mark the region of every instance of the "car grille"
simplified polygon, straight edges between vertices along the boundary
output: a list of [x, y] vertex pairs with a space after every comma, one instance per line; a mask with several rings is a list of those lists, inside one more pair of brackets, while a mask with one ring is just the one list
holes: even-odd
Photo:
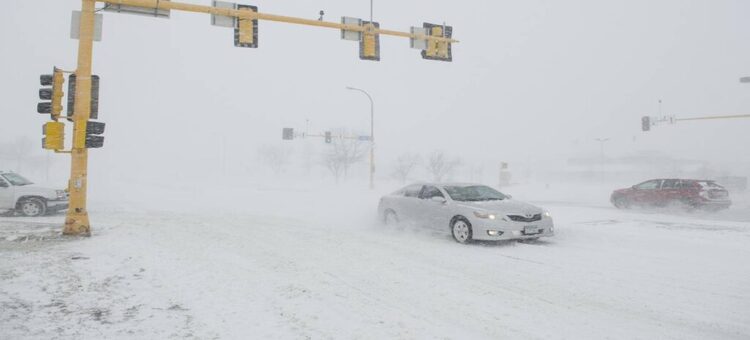
[[508, 218], [516, 222], [533, 222], [541, 220], [542, 216], [541, 214], [537, 214], [529, 217], [520, 215], [508, 215]]

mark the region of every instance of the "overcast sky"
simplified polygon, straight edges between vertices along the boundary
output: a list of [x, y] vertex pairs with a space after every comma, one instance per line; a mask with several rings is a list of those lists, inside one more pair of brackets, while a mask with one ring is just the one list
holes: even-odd
[[[234, 48], [232, 29], [210, 26], [208, 15], [177, 12], [168, 20], [104, 12], [103, 40], [95, 45], [94, 70], [101, 78], [100, 119], [108, 124], [104, 149], [92, 151], [93, 162], [121, 169], [146, 160], [165, 161], [164, 167], [215, 162], [215, 154], [225, 143], [231, 158], [251, 158], [261, 144], [280, 144], [281, 127], [304, 129], [308, 119], [311, 133], [340, 127], [365, 134], [369, 129], [369, 103], [364, 95], [343, 89], [348, 85], [364, 88], [375, 97], [378, 158], [385, 163], [405, 151], [426, 152], [442, 148], [467, 160], [524, 161], [597, 155], [600, 147], [594, 138], [611, 138], [605, 149], [612, 158], [644, 151], [658, 151], [681, 158], [703, 159], [721, 163], [750, 163], [750, 119], [688, 123], [657, 127], [647, 134], [640, 131], [640, 116], [658, 114], [658, 100], [663, 100], [663, 112], [681, 117], [750, 113], [750, 84], [740, 84], [738, 78], [750, 74], [750, 2], [745, 0], [509, 1], [375, 1], [375, 18], [383, 28], [406, 30], [425, 21], [453, 25], [455, 38], [462, 41], [453, 47], [454, 63], [423, 60], [404, 38], [381, 37], [381, 62], [359, 61], [357, 43], [341, 40], [336, 30], [267, 22], [260, 22], [260, 49]], [[69, 38], [71, 10], [80, 9], [80, 0], [37, 1], [8, 0], [0, 16], [1, 47], [0, 80], [0, 142], [26, 135], [38, 143], [45, 117], [36, 113], [38, 76], [56, 66], [74, 70], [78, 42]], [[257, 1], [261, 12], [312, 18], [323, 8], [326, 21], [339, 21], [341, 16], [369, 17], [368, 1]], [[188, 2], [209, 5], [209, 0]]]

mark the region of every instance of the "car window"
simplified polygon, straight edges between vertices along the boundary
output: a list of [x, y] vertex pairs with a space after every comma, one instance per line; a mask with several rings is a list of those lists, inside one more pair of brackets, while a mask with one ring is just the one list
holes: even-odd
[[1, 177], [0, 178], [0, 187], [7, 187], [9, 186], [7, 182]]
[[668, 180], [664, 180], [662, 184], [662, 189], [675, 189], [679, 187], [678, 185], [679, 181], [680, 180], [674, 179], [666, 179]]
[[430, 199], [434, 197], [443, 197], [444, 199], [444, 196], [440, 190], [436, 187], [432, 186], [425, 186], [420, 197], [420, 198], [425, 199]]
[[445, 186], [444, 188], [453, 201], [490, 201], [507, 199], [508, 197], [502, 193], [490, 187], [479, 185], [472, 186]]
[[687, 180], [683, 180], [680, 184], [680, 188], [685, 189], [690, 189], [695, 188], [696, 183], [692, 181]]
[[406, 187], [402, 190], [403, 196], [408, 197], [418, 197], [420, 192], [422, 188], [422, 185], [411, 185]]
[[636, 185], [635, 188], [641, 190], [651, 190], [658, 189], [660, 184], [661, 180], [652, 180]]
[[723, 189], [725, 188], [712, 181], [699, 181], [698, 184], [704, 189]]
[[13, 173], [6, 173], [1, 175], [8, 181], [15, 186], [21, 186], [34, 184], [32, 182], [21, 176], [17, 174]]

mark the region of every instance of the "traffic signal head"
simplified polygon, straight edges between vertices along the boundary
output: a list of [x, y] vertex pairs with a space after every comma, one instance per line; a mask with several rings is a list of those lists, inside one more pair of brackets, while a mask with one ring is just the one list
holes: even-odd
[[282, 140], [293, 140], [294, 138], [294, 129], [292, 128], [283, 128], [282, 131]]
[[[445, 41], [427, 40], [427, 48], [422, 51], [422, 57], [425, 59], [452, 62], [452, 43]], [[427, 31], [427, 35], [433, 37], [452, 38], [452, 26], [439, 25], [428, 23], [424, 23], [423, 26]]]
[[643, 116], [642, 119], [642, 131], [649, 131], [651, 126], [650, 117], [646, 116]]
[[105, 123], [101, 122], [88, 121], [86, 127], [86, 131], [85, 148], [100, 148], [103, 146], [104, 138], [105, 137], [100, 135], [103, 134], [105, 130]]
[[361, 36], [360, 43], [359, 42], [360, 59], [365, 60], [380, 61], [380, 48], [379, 35], [375, 32], [379, 27], [379, 23], [375, 22], [371, 22], [363, 21], [362, 23], [365, 30]]
[[[100, 81], [100, 77], [97, 75], [91, 75], [90, 115], [89, 116], [90, 119], [98, 119], [98, 104]], [[76, 97], [75, 99], [76, 87], [76, 74], [71, 74], [69, 77], [67, 105], [67, 116], [69, 121], [71, 121], [75, 111], [75, 105]]]
[[[236, 47], [253, 48], [258, 48], [258, 19], [237, 18], [235, 21], [234, 38], [234, 43]], [[237, 4], [237, 10], [246, 11], [258, 12], [258, 7], [247, 5]]]
[[37, 112], [44, 114], [50, 114], [52, 119], [58, 119], [62, 111], [63, 84], [65, 80], [62, 73], [63, 72], [54, 67], [53, 74], [41, 75], [40, 78], [40, 84], [44, 87], [39, 90], [39, 98], [46, 101], [38, 103]]
[[62, 150], [64, 147], [64, 123], [60, 122], [47, 122], [43, 127], [43, 133], [44, 137], [42, 140], [42, 148], [50, 150]]
[[325, 134], [325, 143], [331, 143], [332, 141], [332, 133], [330, 131], [326, 131]]

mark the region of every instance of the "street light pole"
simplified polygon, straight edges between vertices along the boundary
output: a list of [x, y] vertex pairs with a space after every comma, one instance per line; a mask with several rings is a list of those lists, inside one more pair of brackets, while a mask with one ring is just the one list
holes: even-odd
[[374, 102], [370, 94], [364, 90], [357, 88], [352, 87], [347, 85], [346, 89], [349, 90], [358, 91], [366, 95], [370, 101], [371, 105], [371, 123], [370, 146], [370, 189], [374, 189], [374, 173], [375, 169], [374, 154], [375, 141], [374, 134]]
[[600, 165], [601, 179], [603, 183], [605, 175], [604, 168], [605, 158], [604, 147], [604, 143], [610, 140], [610, 138], [597, 138], [594, 140], [600, 143], [600, 152], [601, 150], [600, 157]]

